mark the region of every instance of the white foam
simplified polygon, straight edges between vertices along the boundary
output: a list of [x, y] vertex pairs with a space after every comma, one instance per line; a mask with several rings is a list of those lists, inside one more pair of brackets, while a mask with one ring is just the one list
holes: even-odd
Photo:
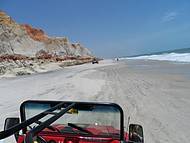
[[168, 61], [183, 62], [190, 62], [190, 53], [166, 53], [168, 54], [154, 55], [140, 56], [136, 57], [124, 58], [127, 59], [144, 59], [153, 60]]

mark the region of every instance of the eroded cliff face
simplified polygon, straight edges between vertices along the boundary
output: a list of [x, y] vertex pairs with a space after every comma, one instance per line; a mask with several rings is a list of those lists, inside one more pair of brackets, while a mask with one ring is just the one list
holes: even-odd
[[66, 56], [81, 57], [90, 57], [92, 56], [90, 51], [86, 48], [82, 46], [78, 43], [73, 43], [69, 42], [68, 38], [64, 37], [50, 37], [46, 35], [44, 31], [40, 29], [34, 28], [31, 26], [27, 24], [21, 24], [23, 25], [18, 24], [9, 16], [5, 13], [1, 11], [0, 12], [0, 55], [11, 54], [18, 54], [27, 56], [31, 57], [35, 57], [37, 54], [38, 56], [41, 51], [44, 51], [49, 54], [56, 56], [60, 56], [62, 57]]
[[21, 27], [25, 29], [27, 33], [30, 37], [31, 38], [36, 41], [40, 41], [43, 42], [47, 40], [48, 38], [47, 34], [46, 36], [43, 30], [41, 29], [34, 28], [27, 24], [23, 24], [20, 26], [23, 26]]
[[67, 66], [72, 65], [81, 64], [92, 61], [93, 57], [89, 50], [78, 43], [72, 43], [65, 37], [48, 37], [43, 30], [35, 28], [27, 24], [20, 24], [16, 23], [13, 19], [4, 12], [0, 11], [0, 78], [4, 76], [6, 77], [13, 76], [29, 74], [49, 71], [53, 69], [58, 69]]

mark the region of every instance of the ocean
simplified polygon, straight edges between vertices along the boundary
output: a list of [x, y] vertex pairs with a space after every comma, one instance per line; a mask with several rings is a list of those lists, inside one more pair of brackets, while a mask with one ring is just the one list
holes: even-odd
[[184, 48], [186, 49], [182, 49], [172, 50], [166, 51], [154, 53], [149, 54], [139, 55], [129, 57], [119, 58], [122, 59], [137, 59], [152, 60], [166, 61], [181, 62], [186, 63], [190, 63], [190, 48]]

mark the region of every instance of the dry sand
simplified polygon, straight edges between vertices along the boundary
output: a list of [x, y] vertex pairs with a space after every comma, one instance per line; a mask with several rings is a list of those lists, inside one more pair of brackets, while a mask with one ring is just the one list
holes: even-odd
[[0, 123], [1, 131], [3, 128], [3, 123], [5, 118], [11, 116], [19, 116], [19, 104], [28, 99], [63, 100], [92, 101], [102, 101], [115, 102], [119, 104], [123, 107], [125, 114], [125, 125], [127, 125], [127, 117], [130, 116], [133, 123], [139, 123], [143, 125], [145, 134], [145, 142], [148, 143], [180, 143], [178, 142], [188, 143], [190, 139], [190, 122], [190, 73], [190, 64], [179, 64], [166, 62], [148, 61], [142, 61], [135, 60], [126, 62], [122, 61], [118, 62], [107, 61], [103, 61], [96, 65], [88, 64], [64, 68], [64, 69], [53, 72], [46, 73], [7, 79], [0, 79], [0, 91], [1, 95], [0, 106]]

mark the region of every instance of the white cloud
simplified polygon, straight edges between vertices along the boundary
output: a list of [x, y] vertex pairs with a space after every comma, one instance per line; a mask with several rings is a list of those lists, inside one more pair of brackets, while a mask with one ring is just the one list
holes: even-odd
[[175, 20], [177, 15], [179, 14], [176, 12], [169, 12], [165, 14], [162, 18], [162, 22], [167, 22]]

